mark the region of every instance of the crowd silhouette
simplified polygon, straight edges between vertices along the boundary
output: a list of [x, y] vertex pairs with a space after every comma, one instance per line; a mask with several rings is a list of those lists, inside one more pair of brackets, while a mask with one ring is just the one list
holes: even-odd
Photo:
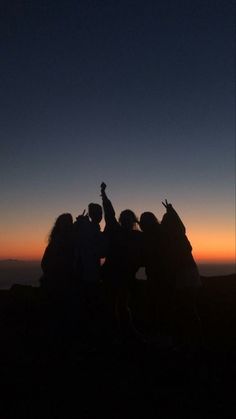
[[[106, 193], [106, 183], [101, 183], [101, 192], [102, 206], [96, 203], [89, 203], [87, 214], [85, 211], [74, 220], [70, 213], [62, 214], [57, 218], [49, 236], [48, 244], [43, 255], [41, 263], [43, 274], [41, 280], [42, 292], [47, 296], [50, 309], [49, 314], [52, 334], [60, 334], [65, 331], [95, 345], [99, 337], [117, 343], [133, 341], [144, 342], [154, 341], [172, 347], [202, 343], [201, 324], [197, 310], [197, 297], [201, 283], [198, 269], [193, 257], [191, 245], [186, 235], [185, 227], [172, 205], [166, 201], [162, 203], [166, 211], [161, 221], [151, 212], [143, 212], [139, 220], [133, 211], [129, 209], [123, 210], [118, 219], [111, 202]], [[142, 331], [136, 324], [131, 302], [137, 286], [136, 273], [142, 266], [146, 270], [147, 300], [146, 309], [147, 327]], [[101, 231], [100, 224], [104, 216], [105, 228]]]

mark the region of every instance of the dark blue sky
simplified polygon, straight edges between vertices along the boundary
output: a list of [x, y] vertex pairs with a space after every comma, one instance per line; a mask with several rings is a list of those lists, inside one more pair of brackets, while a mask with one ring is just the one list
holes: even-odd
[[184, 1], [129, 1], [110, 0], [104, 1], [23, 1], [3, 2], [1, 17], [1, 147], [2, 219], [7, 236], [6, 225], [13, 225], [20, 235], [26, 222], [34, 226], [36, 221], [42, 226], [42, 236], [54, 216], [67, 209], [75, 215], [91, 201], [99, 201], [98, 186], [103, 179], [110, 185], [110, 193], [118, 210], [129, 206], [138, 212], [148, 209], [161, 214], [161, 201], [166, 197], [176, 203], [189, 223], [200, 225], [204, 218], [213, 216], [214, 225], [221, 223], [232, 232], [233, 218], [235, 110], [234, 96], [235, 58], [235, 9], [233, 1], [208, 0]]

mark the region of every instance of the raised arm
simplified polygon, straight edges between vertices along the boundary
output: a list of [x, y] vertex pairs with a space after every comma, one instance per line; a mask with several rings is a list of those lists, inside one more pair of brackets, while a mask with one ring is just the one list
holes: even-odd
[[101, 185], [101, 193], [103, 208], [104, 212], [104, 216], [106, 225], [106, 228], [113, 227], [111, 226], [117, 225], [117, 221], [115, 215], [115, 211], [111, 202], [108, 198], [105, 191], [106, 189], [106, 184], [103, 182]]
[[166, 200], [163, 202], [162, 203], [166, 209], [166, 213], [164, 215], [162, 219], [161, 224], [168, 229], [174, 230], [174, 231], [179, 233], [184, 234], [186, 233], [186, 229], [182, 221], [177, 213], [171, 204]]

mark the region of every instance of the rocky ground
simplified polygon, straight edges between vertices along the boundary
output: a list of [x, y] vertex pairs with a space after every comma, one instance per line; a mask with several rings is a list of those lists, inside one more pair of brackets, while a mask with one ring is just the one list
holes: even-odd
[[[103, 339], [101, 333], [93, 340], [82, 339], [74, 328], [64, 328], [62, 333], [51, 333], [55, 324], [50, 322], [47, 316], [47, 302], [37, 288], [16, 286], [7, 291], [0, 291], [1, 335], [0, 360], [1, 394], [0, 417], [29, 418], [93, 418], [99, 416], [114, 418], [174, 418], [178, 416], [196, 418], [235, 418], [236, 414], [236, 282], [235, 274], [225, 277], [203, 277], [203, 286], [199, 301], [199, 311], [202, 321], [205, 342], [204, 346], [179, 348], [171, 348], [154, 341], [142, 342], [131, 340], [124, 343], [120, 343]], [[145, 281], [140, 281], [135, 305], [137, 322], [145, 324], [144, 314], [145, 308]]]

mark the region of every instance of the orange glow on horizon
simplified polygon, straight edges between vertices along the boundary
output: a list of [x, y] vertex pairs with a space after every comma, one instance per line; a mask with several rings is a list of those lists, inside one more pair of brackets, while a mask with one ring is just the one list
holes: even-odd
[[26, 261], [34, 261], [41, 260], [44, 250], [46, 246], [41, 246], [37, 245], [33, 242], [31, 246], [30, 244], [27, 246], [22, 247], [16, 246], [7, 248], [5, 247], [4, 251], [1, 251], [0, 256], [0, 260], [10, 259], [14, 259]]
[[[201, 239], [201, 247], [198, 243], [197, 238], [195, 244], [193, 239], [191, 241], [193, 248], [193, 254], [195, 259], [197, 263], [235, 263], [235, 253], [233, 248], [229, 246], [221, 247], [218, 243], [206, 242], [204, 243]], [[8, 243], [0, 253], [0, 260], [7, 259], [34, 260], [41, 260], [44, 250], [47, 244], [46, 241], [43, 243], [39, 243], [32, 241], [28, 241], [23, 244], [21, 243]]]
[[187, 235], [192, 245], [194, 258], [199, 263], [235, 263], [235, 235], [231, 233], [217, 230], [211, 231], [206, 230], [195, 229], [189, 230], [189, 235], [187, 231]]
[[[215, 229], [216, 223], [209, 224], [203, 223], [199, 226], [194, 219], [187, 220], [187, 235], [191, 243], [193, 250], [193, 254], [197, 263], [235, 263], [235, 236], [231, 226], [226, 225], [222, 225]], [[47, 237], [51, 227], [48, 221], [44, 225], [39, 223], [34, 225], [30, 223], [22, 225], [17, 229], [11, 226], [11, 231], [6, 225], [6, 230], [2, 232], [0, 240], [0, 259], [41, 260], [44, 250], [47, 245]]]

